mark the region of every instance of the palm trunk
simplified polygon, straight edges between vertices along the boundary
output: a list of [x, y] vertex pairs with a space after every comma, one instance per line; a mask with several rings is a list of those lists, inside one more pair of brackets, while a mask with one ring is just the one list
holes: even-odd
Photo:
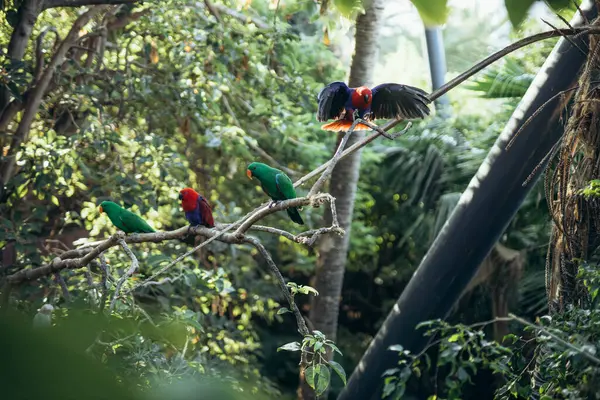
[[[329, 235], [324, 237], [319, 244], [319, 253], [316, 272], [312, 285], [320, 294], [312, 298], [309, 318], [315, 329], [321, 331], [331, 340], [336, 339], [340, 298], [348, 252], [351, 223], [352, 219], [361, 159], [360, 150], [337, 164], [331, 176], [329, 193], [336, 198], [337, 213], [340, 225], [346, 232], [345, 236]], [[365, 6], [365, 14], [357, 16], [355, 31], [355, 48], [350, 71], [349, 83], [350, 87], [372, 84], [374, 68], [377, 62], [379, 51], [378, 47], [379, 29], [381, 22], [385, 0], [373, 0]], [[298, 397], [305, 400], [314, 398], [314, 393], [302, 382]], [[347, 143], [346, 149], [364, 137], [364, 133], [358, 131], [353, 133]], [[331, 225], [332, 215], [327, 211], [324, 217], [326, 226]]]
[[[440, 27], [436, 26], [437, 27], [426, 27], [425, 30], [428, 57], [432, 84], [432, 92], [438, 89], [445, 84], [445, 76], [447, 71], [445, 54], [445, 50], [442, 31]], [[450, 103], [447, 95], [443, 95], [434, 102], [434, 103], [439, 115], [445, 118], [450, 117]]]
[[[421, 351], [429, 339], [415, 326], [420, 322], [445, 317], [509, 223], [539, 176], [539, 172], [526, 186], [522, 184], [539, 166], [544, 167], [548, 161], [546, 157], [564, 132], [560, 119], [565, 105], [565, 99], [555, 95], [575, 85], [586, 56], [572, 46], [567, 40], [561, 39], [538, 74], [509, 122], [459, 201], [450, 218], [444, 226], [364, 355], [338, 399], [343, 400], [358, 399], [362, 400], [381, 399], [383, 383], [382, 375], [384, 371], [397, 365], [398, 357], [388, 350], [389, 346], [399, 344], [414, 353]], [[595, 18], [597, 11], [592, 1], [586, 1], [583, 8], [589, 20]], [[510, 149], [506, 149], [507, 142], [522, 127], [521, 133]], [[580, 48], [587, 49], [587, 37], [575, 38]], [[523, 128], [524, 122], [539, 109], [534, 121]], [[581, 19], [578, 15], [573, 25], [581, 25]], [[548, 101], [544, 109], [539, 108]]]

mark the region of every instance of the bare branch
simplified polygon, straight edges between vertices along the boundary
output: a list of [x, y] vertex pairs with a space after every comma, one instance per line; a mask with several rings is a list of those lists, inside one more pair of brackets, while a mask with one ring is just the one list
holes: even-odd
[[268, 205], [258, 209], [245, 220], [234, 233], [234, 235], [242, 235], [249, 230], [254, 223], [268, 215], [275, 213], [275, 212], [285, 210], [292, 207], [298, 207], [307, 205], [311, 205], [313, 207], [318, 207], [325, 202], [334, 203], [335, 199], [331, 195], [324, 193], [309, 197], [300, 197], [283, 201], [280, 202], [272, 206], [268, 206]]
[[300, 311], [297, 306], [291, 293], [285, 282], [285, 280], [265, 247], [256, 239], [248, 236], [245, 241], [251, 244], [256, 248], [267, 263], [272, 272], [275, 276], [282, 292], [285, 296], [291, 310], [294, 314], [296, 318], [298, 329], [298, 331], [303, 337], [309, 334], [309, 332], [304, 319]]
[[58, 7], [75, 7], [97, 5], [111, 5], [130, 4], [134, 4], [140, 1], [138, 0], [45, 0], [43, 3], [43, 10]]
[[260, 29], [270, 29], [270, 25], [268, 23], [257, 17], [249, 17], [249, 16], [231, 9], [223, 5], [219, 4], [213, 4], [214, 9], [218, 10], [220, 12], [236, 19], [243, 23], [252, 23]]
[[66, 283], [58, 271], [57, 273], [54, 273], [54, 279], [61, 289], [63, 296], [66, 301], [70, 301], [71, 297]]
[[103, 253], [100, 253], [99, 256], [100, 263], [100, 267], [102, 272], [102, 276], [101, 283], [102, 294], [100, 302], [100, 311], [103, 311], [105, 306], [108, 294], [108, 279], [109, 271], [107, 263]]
[[[600, 28], [596, 26], [583, 26], [570, 29], [562, 29], [544, 32], [527, 37], [516, 42], [494, 53], [472, 67], [468, 70], [451, 80], [437, 90], [431, 93], [428, 97], [431, 101], [434, 101], [488, 66], [510, 53], [536, 42], [554, 37], [565, 36], [576, 36], [584, 34], [600, 34]], [[376, 132], [351, 146], [342, 153], [338, 161], [342, 160], [379, 137], [382, 133]], [[328, 161], [294, 183], [294, 187], [298, 187], [303, 185], [309, 180], [326, 170], [331, 161]], [[381, 127], [385, 133], [403, 121], [404, 120], [398, 119], [396, 120], [391, 120]]]
[[317, 229], [308, 230], [297, 235], [294, 235], [286, 231], [268, 226], [254, 225], [250, 229], [250, 231], [257, 231], [269, 233], [284, 237], [291, 241], [311, 247], [313, 246], [319, 236], [329, 233], [335, 233], [343, 236], [346, 232], [338, 225], [334, 225]]
[[36, 58], [36, 65], [34, 73], [34, 79], [32, 84], [36, 84], [40, 79], [42, 75], [44, 68], [44, 62], [43, 47], [42, 49], [44, 39], [48, 33], [54, 33], [55, 37], [53, 48], [57, 47], [60, 37], [55, 27], [50, 26], [44, 29], [38, 36], [36, 40], [36, 46], [35, 50]]
[[204, 0], [204, 3], [206, 7], [210, 14], [212, 14], [219, 23], [222, 23], [222, 20], [218, 11], [210, 1], [211, 0]]
[[121, 276], [116, 285], [115, 292], [112, 300], [109, 307], [109, 313], [112, 313], [116, 304], [121, 288], [125, 281], [135, 273], [139, 268], [139, 263], [136, 257], [123, 239], [120, 238], [116, 240], [131, 260], [131, 265], [129, 269]]

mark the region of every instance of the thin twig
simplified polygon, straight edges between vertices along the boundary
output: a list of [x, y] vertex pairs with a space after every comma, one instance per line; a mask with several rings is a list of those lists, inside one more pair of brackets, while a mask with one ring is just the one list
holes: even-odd
[[117, 241], [122, 248], [131, 260], [131, 265], [129, 269], [121, 276], [116, 285], [115, 292], [112, 300], [109, 307], [109, 313], [112, 313], [116, 304], [121, 288], [125, 281], [135, 273], [139, 268], [139, 263], [136, 257], [123, 239], [119, 238]]
[[570, 343], [561, 338], [549, 331], [543, 327], [528, 321], [509, 312], [509, 317], [522, 324], [529, 327], [536, 329], [540, 331], [544, 334], [550, 337], [555, 341], [568, 348], [582, 355], [600, 366], [600, 359], [595, 356], [589, 352]]
[[108, 295], [108, 281], [109, 269], [105, 257], [103, 253], [99, 254], [100, 266], [102, 273], [101, 286], [102, 290], [102, 294], [100, 302], [100, 311], [103, 311], [105, 306]]
[[61, 289], [64, 299], [68, 302], [70, 302], [71, 297], [66, 283], [58, 271], [54, 275], [55, 280]]
[[327, 168], [320, 177], [315, 183], [310, 190], [308, 194], [308, 198], [319, 191], [327, 179], [329, 179], [332, 173], [334, 168], [339, 160], [342, 153], [351, 135], [354, 131], [358, 123], [358, 119], [353, 122], [353, 123], [349, 130], [345, 134], [342, 139]]
[[273, 260], [266, 248], [256, 239], [248, 236], [247, 242], [251, 244], [256, 248], [267, 263], [272, 272], [276, 278], [281, 290], [284, 294], [291, 310], [294, 314], [296, 318], [298, 329], [298, 331], [303, 337], [309, 334], [309, 332], [304, 319], [300, 311], [297, 306], [291, 293], [285, 282], [285, 280]]
[[[496, 61], [513, 52], [536, 42], [550, 38], [568, 35], [575, 36], [583, 34], [600, 34], [600, 27], [587, 25], [570, 29], [562, 29], [544, 32], [527, 37], [507, 46], [487, 57], [469, 69], [448, 82], [427, 96], [432, 101], [437, 99]], [[338, 161], [342, 160], [381, 136], [381, 132], [377, 132], [356, 143], [344, 151]], [[294, 183], [294, 187], [299, 187], [325, 170], [329, 166], [330, 160]], [[387, 132], [404, 120], [396, 119], [388, 122], [380, 128], [382, 131]]]

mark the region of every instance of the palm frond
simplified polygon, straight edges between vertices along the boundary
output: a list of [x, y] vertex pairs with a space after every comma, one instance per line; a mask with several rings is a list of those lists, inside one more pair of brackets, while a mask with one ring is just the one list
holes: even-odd
[[467, 89], [483, 93], [481, 97], [493, 99], [519, 98], [523, 96], [529, 87], [535, 75], [527, 72], [524, 66], [518, 59], [508, 57], [502, 65], [492, 67], [484, 71], [476, 79], [465, 86]]

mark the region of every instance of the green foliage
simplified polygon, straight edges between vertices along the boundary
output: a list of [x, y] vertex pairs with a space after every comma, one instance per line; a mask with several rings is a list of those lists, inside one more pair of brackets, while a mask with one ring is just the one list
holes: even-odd
[[600, 195], [600, 180], [591, 180], [586, 187], [585, 187], [580, 190], [582, 194], [586, 197], [599, 197]]
[[336, 352], [340, 355], [343, 355], [334, 342], [326, 338], [324, 334], [318, 330], [314, 330], [313, 333], [305, 336], [301, 344], [297, 342], [290, 342], [278, 348], [277, 351], [289, 351], [293, 352], [298, 351], [304, 352], [310, 361], [304, 370], [305, 379], [308, 385], [315, 390], [317, 395], [323, 394], [329, 386], [331, 378], [331, 371], [335, 372], [345, 385], [347, 381], [345, 370], [339, 363], [329, 359], [327, 355]]
[[423, 21], [426, 26], [432, 26], [441, 25], [445, 23], [449, 13], [449, 8], [446, 0], [411, 0], [417, 9]]
[[[581, 308], [570, 306], [563, 313], [541, 317], [536, 324], [525, 323], [522, 335], [510, 334], [505, 337], [502, 344], [486, 339], [483, 328], [494, 321], [466, 326], [462, 324], [453, 325], [441, 320], [430, 321], [420, 324], [417, 328], [426, 328], [424, 335], [432, 337], [433, 345], [438, 345], [434, 365], [427, 350], [415, 355], [398, 344], [389, 348], [399, 354], [398, 367], [389, 370], [384, 373], [384, 398], [399, 399], [405, 391], [410, 379], [421, 377], [426, 370], [434, 370], [435, 379], [443, 379], [443, 385], [434, 384], [441, 389], [433, 395], [440, 398], [461, 399], [465, 388], [473, 383], [474, 377], [484, 369], [502, 378], [503, 383], [496, 391], [494, 399], [505, 400], [513, 398], [530, 398], [535, 395], [545, 399], [582, 399], [597, 398], [600, 393], [600, 388], [597, 383], [600, 375], [600, 360], [596, 356], [600, 348], [600, 312], [598, 300], [598, 293], [600, 286], [600, 273], [597, 265], [582, 263], [578, 276], [590, 294], [590, 306]], [[524, 323], [522, 319], [515, 317], [514, 321]], [[537, 390], [534, 382], [542, 382]], [[531, 354], [532, 347], [537, 347], [535, 354]]]
[[[336, 137], [321, 132], [314, 118], [314, 94], [327, 82], [337, 79], [342, 71], [338, 61], [316, 37], [301, 35], [285, 20], [271, 25], [276, 17], [266, 1], [254, 1], [248, 15], [270, 22], [267, 30], [223, 14], [223, 23], [217, 23], [202, 5], [182, 0], [156, 2], [124, 29], [109, 32], [102, 60], [74, 56], [56, 72], [53, 90], [45, 97], [28, 138], [17, 155], [18, 172], [7, 184], [7, 195], [0, 207], [0, 248], [12, 250], [15, 258], [2, 266], [5, 273], [38, 267], [76, 243], [97, 241], [116, 231], [105, 214], [100, 216], [97, 207], [104, 200], [114, 200], [147, 220], [156, 230], [171, 230], [187, 225], [176, 196], [182, 187], [195, 187], [210, 201], [217, 223], [233, 222], [262, 201], [260, 189], [246, 179], [244, 171], [247, 164], [268, 154], [297, 175], [313, 168], [326, 159]], [[280, 395], [269, 380], [261, 376], [262, 344], [257, 325], [287, 322], [279, 316], [281, 293], [268, 272], [264, 272], [253, 248], [214, 242], [159, 277], [158, 284], [146, 286], [116, 301], [114, 316], [139, 323], [139, 332], [96, 330], [86, 343], [95, 359], [116, 369], [119, 376], [142, 379], [142, 383], [185, 380], [210, 372], [230, 382], [247, 382], [246, 389]], [[68, 295], [48, 277], [13, 290], [12, 304], [30, 313], [43, 301], [58, 307], [57, 322], [77, 305], [91, 314], [104, 315], [115, 292], [115, 284], [131, 262], [122, 251], [114, 247], [103, 254], [108, 264], [108, 274], [95, 262], [86, 270], [62, 270]], [[124, 290], [143, 280], [187, 250], [187, 243], [172, 241], [131, 245], [141, 269], [124, 283]], [[258, 233], [283, 272], [299, 268], [299, 279], [314, 266], [314, 254], [287, 240]], [[13, 98], [28, 87], [35, 62], [33, 43], [20, 64], [2, 59], [1, 83], [17, 85]], [[78, 9], [65, 8], [46, 11], [35, 26], [34, 37], [53, 24], [62, 38], [77, 16]], [[264, 222], [292, 231], [296, 228], [283, 217], [274, 214]], [[52, 34], [43, 41], [46, 64], [52, 54]], [[145, 6], [120, 8], [124, 16], [143, 10]], [[6, 44], [12, 31], [5, 24], [0, 32]], [[320, 215], [307, 209], [305, 220], [309, 224]], [[10, 136], [0, 136], [0, 150], [10, 144]], [[296, 293], [309, 294], [311, 287], [299, 285]], [[264, 344], [275, 349], [281, 342]], [[17, 119], [10, 126], [13, 133]]]
[[498, 66], [492, 66], [483, 71], [467, 88], [474, 91], [482, 92], [482, 97], [492, 98], [496, 99], [501, 98], [522, 98], [536, 75], [528, 72], [519, 58], [507, 57], [504, 63]]
[[[511, 22], [514, 27], [519, 27], [525, 19], [530, 8], [537, 0], [505, 0], [505, 5]], [[567, 9], [575, 9], [573, 1], [565, 0], [546, 0], [545, 3], [549, 5], [554, 10], [558, 12]]]

